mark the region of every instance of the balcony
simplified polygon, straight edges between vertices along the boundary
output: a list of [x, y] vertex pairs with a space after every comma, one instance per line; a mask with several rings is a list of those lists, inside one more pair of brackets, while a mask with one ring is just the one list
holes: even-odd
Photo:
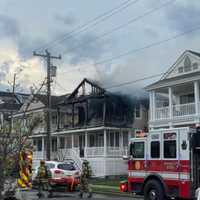
[[[184, 119], [185, 116], [185, 119], [189, 117], [194, 117], [198, 115], [199, 114], [198, 111], [196, 113], [196, 104], [194, 103], [188, 103], [186, 104], [181, 104], [173, 105], [171, 109], [170, 108], [169, 106], [165, 107], [156, 108], [155, 111], [155, 116], [154, 120], [151, 120], [151, 121], [170, 120]], [[200, 107], [200, 102], [199, 105]]]

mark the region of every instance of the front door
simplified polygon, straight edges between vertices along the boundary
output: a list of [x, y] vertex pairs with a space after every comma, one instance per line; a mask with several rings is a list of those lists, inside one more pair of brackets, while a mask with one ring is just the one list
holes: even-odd
[[85, 135], [79, 135], [79, 144], [80, 156], [81, 158], [84, 157], [84, 153], [85, 143]]

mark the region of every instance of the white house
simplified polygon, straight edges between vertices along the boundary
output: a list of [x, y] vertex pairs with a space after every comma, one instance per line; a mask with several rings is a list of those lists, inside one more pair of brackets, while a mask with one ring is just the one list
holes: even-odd
[[154, 129], [159, 128], [164, 128], [184, 126], [195, 126], [200, 124], [200, 95], [199, 97], [200, 90], [199, 86], [200, 76], [200, 53], [195, 52], [190, 50], [186, 50], [168, 70], [160, 80], [146, 87], [146, 90], [149, 91], [150, 97], [150, 112], [149, 127]]
[[[94, 176], [99, 176], [122, 175], [127, 173], [127, 163], [123, 159], [123, 155], [127, 155], [127, 150], [129, 138], [133, 136], [135, 132], [141, 131], [147, 124], [147, 107], [138, 101], [133, 107], [133, 102], [124, 96], [112, 94], [106, 91], [95, 83], [88, 80], [84, 79], [70, 95], [66, 95], [59, 97], [52, 97], [52, 101], [51, 140], [51, 159], [63, 161], [67, 159], [73, 159], [81, 167], [82, 162], [85, 158], [90, 162]], [[40, 159], [46, 159], [46, 128], [44, 120], [41, 125], [34, 130], [35, 134], [32, 136], [34, 148], [34, 162], [39, 162]], [[44, 116], [46, 109], [46, 95], [36, 95], [35, 100], [28, 99], [32, 102], [24, 105], [27, 111], [27, 117], [29, 113]], [[21, 114], [20, 112], [14, 116], [19, 118]], [[28, 110], [27, 105], [29, 106]]]

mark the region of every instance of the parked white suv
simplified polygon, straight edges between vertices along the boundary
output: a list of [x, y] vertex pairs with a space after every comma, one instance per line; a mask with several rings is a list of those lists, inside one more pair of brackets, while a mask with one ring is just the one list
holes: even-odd
[[[64, 162], [50, 161], [46, 161], [45, 164], [51, 172], [52, 176], [51, 181], [50, 180], [51, 185], [65, 185], [69, 186], [69, 189], [73, 189], [79, 184], [80, 178], [80, 171], [77, 166], [73, 160], [69, 160]], [[39, 165], [36, 165], [33, 170], [33, 181], [34, 183], [38, 172]]]

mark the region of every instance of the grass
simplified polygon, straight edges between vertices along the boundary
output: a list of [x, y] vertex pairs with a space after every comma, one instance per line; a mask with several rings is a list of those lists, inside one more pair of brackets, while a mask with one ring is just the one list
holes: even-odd
[[119, 189], [120, 183], [122, 181], [127, 179], [127, 177], [115, 177], [111, 178], [100, 178], [94, 179], [91, 181], [91, 185], [94, 192], [98, 192], [115, 193], [121, 193]]

